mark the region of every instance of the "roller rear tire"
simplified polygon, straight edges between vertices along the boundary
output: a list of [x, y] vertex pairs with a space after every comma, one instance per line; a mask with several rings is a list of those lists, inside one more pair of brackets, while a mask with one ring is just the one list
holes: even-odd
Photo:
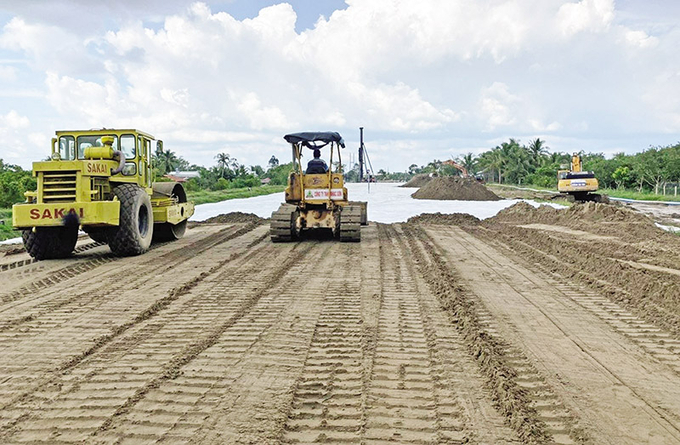
[[31, 256], [37, 260], [66, 258], [71, 255], [75, 247], [78, 237], [78, 226], [72, 227], [63, 226], [61, 227], [40, 227], [33, 229], [23, 230], [22, 237], [26, 250]]
[[112, 229], [108, 228], [102, 228], [84, 227], [83, 230], [87, 233], [90, 238], [96, 242], [103, 243], [108, 243], [108, 232]]
[[113, 192], [120, 202], [120, 213], [119, 226], [109, 231], [108, 243], [113, 253], [122, 256], [129, 256], [142, 254], [148, 250], [153, 237], [153, 214], [150, 197], [145, 190], [134, 184], [121, 184], [115, 188]]

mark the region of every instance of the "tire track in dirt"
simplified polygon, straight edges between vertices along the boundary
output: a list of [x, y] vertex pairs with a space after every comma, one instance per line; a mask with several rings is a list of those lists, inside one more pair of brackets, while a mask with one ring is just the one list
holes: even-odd
[[[573, 428], [573, 416], [561, 417], [552, 414], [562, 410], [563, 403], [559, 402], [528, 360], [503, 340], [493, 333], [493, 328], [487, 323], [492, 319], [464, 287], [461, 280], [444, 259], [443, 255], [420, 226], [403, 225], [403, 228], [419, 269], [428, 283], [433, 293], [439, 296], [442, 306], [448, 311], [464, 340], [469, 351], [477, 361], [483, 374], [488, 378], [488, 387], [492, 392], [496, 405], [523, 441], [531, 443], [551, 441], [559, 443], [574, 443], [584, 440], [582, 431]], [[544, 404], [548, 404], [548, 410], [539, 412], [537, 408]], [[548, 422], [544, 421], [547, 412]]]
[[565, 297], [575, 302], [585, 309], [594, 314], [609, 325], [617, 332], [627, 337], [659, 361], [663, 363], [680, 376], [680, 341], [666, 330], [635, 315], [618, 304], [595, 292], [578, 285], [563, 283], [558, 281], [561, 277], [544, 270], [546, 274], [545, 279], [558, 291]]
[[[76, 257], [66, 260], [57, 260], [68, 264], [66, 266], [55, 271], [51, 271], [47, 277], [41, 278], [17, 290], [4, 294], [0, 294], [0, 300], [4, 303], [12, 302], [27, 296], [31, 296], [35, 298], [35, 294], [43, 289], [53, 287], [54, 285], [89, 271], [102, 264], [123, 259], [108, 252], [97, 254], [92, 258], [80, 258]], [[192, 249], [199, 253], [211, 247], [242, 235], [258, 226], [258, 223], [250, 223], [241, 228], [230, 226], [206, 237], [200, 239], [190, 244], [178, 247], [158, 258], [161, 261], [167, 261], [179, 256], [186, 256], [185, 249]], [[149, 251], [170, 245], [175, 247], [176, 243], [153, 243]], [[0, 307], [0, 312], [5, 309], [5, 305]], [[98, 246], [103, 243], [92, 243]], [[96, 247], [94, 245], [86, 250]], [[72, 264], [75, 259], [76, 264]]]
[[[208, 301], [208, 308], [201, 304], [201, 297], [192, 291], [207, 279], [224, 272], [224, 268], [234, 262], [233, 269], [227, 276], [232, 286], [245, 278], [238, 271], [239, 267], [272, 256], [268, 244], [261, 245], [264, 236], [252, 244], [259, 243], [260, 247], [236, 253], [229, 258], [220, 261], [208, 271], [177, 288], [163, 300], [136, 317], [134, 321], [122, 326], [112, 338], [106, 338], [104, 344], [98, 344], [64, 367], [65, 377], [48, 382], [57, 390], [44, 401], [44, 394], [36, 393], [31, 410], [16, 417], [16, 421], [4, 428], [8, 435], [21, 432], [18, 426], [25, 423], [30, 425], [22, 437], [33, 440], [37, 437], [64, 437], [77, 436], [79, 441], [95, 431], [106, 431], [114, 420], [124, 415], [142, 399], [149, 390], [178, 375], [179, 370], [218, 339], [221, 333], [247, 312], [257, 298], [253, 294], [232, 302], [218, 312], [209, 309], [215, 306], [213, 301]], [[153, 370], [152, 375], [145, 375], [143, 380], [132, 379], [128, 382], [125, 376], [115, 375], [119, 380], [114, 383], [107, 376], [101, 377], [112, 364], [139, 356], [141, 347], [147, 351], [139, 367]], [[61, 424], [63, 409], [52, 409], [47, 405], [63, 403], [70, 406], [85, 400], [93, 402], [92, 412], [106, 412], [107, 417], [82, 415]], [[204, 329], [196, 330], [193, 322], [181, 327], [182, 333], [165, 337], [163, 330], [174, 331], [173, 322], [179, 317], [188, 317], [198, 323], [199, 317], [211, 317], [208, 324], [203, 323]], [[297, 258], [297, 253], [282, 265], [278, 264], [261, 289], [266, 289], [268, 284], [286, 271], [286, 265]], [[173, 338], [177, 341], [167, 346], [167, 338]], [[40, 388], [41, 393], [50, 393], [49, 388]], [[21, 405], [31, 405], [27, 400], [22, 400]], [[60, 431], [58, 425], [64, 426]]]
[[365, 438], [372, 442], [384, 440], [413, 443], [465, 443], [472, 437], [469, 424], [460, 405], [452, 394], [444, 394], [446, 387], [434, 348], [435, 342], [419, 302], [419, 291], [413, 272], [405, 261], [406, 253], [400, 236], [393, 227], [380, 225], [383, 287], [383, 294], [375, 361], [368, 396], [374, 403], [368, 408]]
[[[335, 282], [319, 272], [330, 270], [338, 264], [338, 258], [346, 256], [347, 247], [336, 243], [320, 243], [291, 267], [285, 278], [269, 288], [248, 317], [243, 318], [225, 333], [217, 343], [203, 353], [183, 373], [181, 381], [170, 382], [149, 394], [149, 400], [118, 426], [114, 433], [126, 434], [138, 419], [146, 417], [151, 411], [160, 407], [164, 413], [173, 413], [174, 423], [160, 420], [153, 425], [159, 429], [160, 440], [189, 441], [193, 443], [275, 443], [286, 420], [292, 388], [298, 378], [320, 313], [322, 297]], [[179, 395], [185, 406], [173, 407], [157, 403], [170, 395]], [[134, 437], [144, 433], [138, 431]]]
[[[484, 389], [484, 381], [472, 360], [468, 359], [464, 340], [441, 309], [436, 297], [428, 291], [428, 285], [414, 263], [410, 234], [405, 233], [398, 225], [379, 225], [386, 267], [383, 273], [384, 299], [399, 307], [399, 312], [411, 310], [417, 317], [399, 317], [400, 323], [409, 321], [398, 332], [400, 337], [388, 336], [387, 347], [385, 357], [402, 357], [410, 366], [413, 362], [412, 357], [418, 357], [421, 362], [429, 362], [427, 367], [422, 368], [430, 380], [433, 403], [432, 407], [414, 405], [406, 407], [406, 414], [399, 408], [391, 413], [397, 418], [396, 425], [404, 417], [411, 421], [421, 422], [425, 419], [433, 420], [436, 426], [435, 434], [414, 434], [412, 440], [417, 441], [418, 437], [429, 439], [429, 443], [465, 443], [478, 441], [482, 443], [518, 443], [517, 439], [511, 430], [504, 425], [504, 420], [492, 406], [491, 396]], [[400, 380], [384, 386], [390, 388], [409, 388], [409, 382]], [[408, 342], [420, 343], [416, 351], [409, 351]], [[394, 333], [394, 323], [385, 326], [385, 331]], [[422, 397], [409, 397], [407, 392], [407, 400], [422, 400]], [[422, 383], [418, 383], [414, 389], [423, 390]]]
[[[298, 251], [294, 249], [289, 256], [278, 264], [278, 268], [268, 275], [257, 292], [246, 297], [233, 314], [228, 317], [216, 327], [210, 330], [208, 335], [188, 345], [179, 355], [172, 358], [163, 368], [163, 372], [137, 390], [120, 408], [99, 427], [97, 433], [110, 429], [116, 419], [130, 412], [132, 408], [142, 400], [152, 390], [159, 387], [163, 382], [175, 378], [181, 374], [181, 369], [196, 358], [203, 352], [217, 343], [223, 334], [251, 311], [269, 289], [275, 286], [306, 253], [313, 246], [305, 246]], [[235, 284], [241, 282], [244, 277], [233, 276]], [[211, 270], [211, 274], [223, 267], [223, 263]]]
[[640, 443], [651, 439], [674, 442], [680, 440], [680, 409], [677, 373], [661, 362], [655, 360], [623, 335], [619, 334], [595, 314], [588, 311], [574, 299], [566, 295], [540, 272], [524, 268], [521, 261], [513, 260], [455, 227], [446, 227], [446, 232], [437, 227], [427, 228], [452, 258], [466, 258], [465, 262], [455, 265], [464, 272], [466, 280], [476, 286], [476, 292], [494, 314], [504, 335], [523, 345], [523, 351], [530, 351], [533, 362], [540, 366], [553, 391], [558, 392], [571, 411], [580, 413], [579, 422], [598, 443]]
[[[672, 333], [676, 338], [680, 338], [680, 314], [676, 297], [680, 291], [680, 270], [677, 266], [678, 253], [665, 251], [676, 246], [677, 241], [673, 238], [665, 244], [660, 240], [639, 240], [626, 242], [623, 247], [612, 249], [610, 243], [589, 241], [580, 243], [579, 238], [560, 237], [544, 230], [532, 230], [507, 224], [488, 228], [479, 226], [466, 230], [491, 243], [495, 243], [506, 250], [541, 264], [544, 270], [557, 273], [571, 282], [577, 281], [595, 292], [603, 295], [644, 319], [650, 320]], [[644, 255], [652, 255], [660, 264], [644, 264], [636, 260], [644, 261]], [[658, 257], [654, 255], [653, 251], [659, 251]], [[595, 229], [603, 229], [595, 224]]]
[[[476, 370], [472, 364], [461, 363], [460, 358], [467, 360], [461, 340], [444, 316], [438, 316], [435, 296], [421, 292], [414, 269], [410, 266], [408, 249], [395, 232], [378, 225], [378, 253], [361, 255], [362, 262], [355, 258], [350, 268], [364, 272], [345, 273], [325, 296], [322, 311], [315, 329], [298, 383], [294, 387], [289, 415], [280, 439], [282, 443], [330, 442], [335, 443], [462, 443], [476, 437], [483, 437], [489, 443], [513, 443], [512, 432], [503, 425], [503, 419], [493, 410], [490, 400], [483, 402], [481, 378], [470, 377], [470, 369]], [[372, 227], [362, 231], [362, 251], [376, 241], [376, 230]], [[361, 273], [360, 287], [355, 273]], [[482, 426], [488, 427], [486, 431], [475, 431]], [[483, 417], [472, 421], [470, 416]]]
[[[626, 291], [622, 290], [613, 299], [602, 295], [588, 287], [573, 282], [568, 284], [563, 282], [565, 277], [553, 270], [549, 264], [560, 260], [548, 253], [526, 243], [522, 243], [524, 251], [531, 250], [530, 258], [542, 257], [544, 261], [530, 264], [545, 273], [545, 279], [550, 282], [555, 289], [559, 290], [562, 294], [607, 323], [618, 332], [626, 336], [675, 372], [680, 374], [680, 340], [675, 333], [664, 328], [668, 324], [664, 321], [658, 325], [659, 318], [651, 317], [654, 321], [648, 320], [653, 312], [647, 311], [648, 317], [637, 315], [637, 306], [633, 305], [632, 310], [626, 309], [622, 303], [631, 303], [631, 299], [625, 298]], [[522, 241], [501, 236], [500, 238], [508, 244], [493, 243], [508, 253], [513, 253], [508, 246], [518, 244]], [[484, 235], [484, 239], [492, 242], [497, 240], [490, 240], [486, 231], [477, 231], [476, 233]], [[656, 273], [654, 266], [643, 264], [640, 267], [647, 267], [652, 273]], [[663, 271], [676, 276], [680, 271], [673, 269]], [[667, 309], [656, 307], [656, 311], [667, 314]], [[609, 286], [614, 285], [601, 279], [597, 280]], [[632, 262], [619, 259], [613, 261], [628, 263]], [[598, 259], [593, 263], [600, 263]], [[567, 243], [568, 239], [562, 240]]]
[[[165, 296], [157, 299], [148, 299], [151, 303], [145, 306], [141, 300], [133, 305], [139, 308], [137, 314], [129, 313], [130, 306], [124, 302], [124, 298], [135, 298], [135, 289], [126, 291], [129, 297], [124, 293], [104, 296], [121, 310], [112, 311], [103, 303], [97, 301], [95, 307], [78, 307], [83, 315], [73, 314], [69, 308], [62, 308], [63, 313], [50, 314], [64, 327], [59, 330], [55, 329], [56, 323], [49, 323], [45, 320], [35, 320], [35, 332], [22, 329], [16, 333], [6, 333], [0, 336], [0, 346], [5, 357], [17, 357], [0, 368], [0, 376], [7, 376], [4, 385], [0, 386], [0, 393], [6, 401], [20, 400], [44, 385], [54, 375], [69, 369], [138, 323], [153, 316], [181, 295], [189, 290], [205, 277], [206, 271], [193, 276], [182, 285], [170, 288]], [[262, 227], [254, 235], [260, 234], [226, 258], [222, 258], [218, 263], [227, 262], [248, 252], [254, 245], [262, 242], [267, 237], [266, 228]], [[57, 333], [68, 336], [68, 342], [54, 349], [54, 340]], [[88, 328], [89, 323], [79, 327], [84, 322], [79, 320], [86, 316], [93, 323], [98, 323], [97, 329]], [[175, 258], [186, 262], [194, 254], [189, 250], [185, 250], [187, 256]], [[28, 379], [38, 386], [28, 385], [31, 389], [27, 391], [21, 388]], [[105, 324], [98, 321], [97, 311], [101, 311], [101, 318], [108, 320]], [[77, 331], [68, 327], [74, 324], [83, 335], [75, 337]], [[28, 348], [33, 352], [28, 354], [20, 352]], [[154, 274], [154, 269], [148, 269], [148, 274]], [[21, 377], [30, 368], [30, 378], [25, 374]], [[119, 312], [123, 322], [116, 318]]]
[[[140, 264], [145, 258], [140, 258], [127, 265], [122, 270], [116, 269], [90, 280], [96, 288], [87, 287], [79, 292], [60, 292], [59, 288], [51, 290], [48, 295], [37, 293], [30, 301], [22, 300], [19, 307], [7, 305], [0, 308], [0, 316], [7, 317], [3, 313], [11, 310], [17, 313], [19, 309], [21, 316], [0, 321], [0, 333], [41, 317], [52, 312], [63, 309], [67, 306], [76, 306], [81, 311], [85, 308], [91, 309], [91, 303], [104, 301], [132, 286], [143, 284], [146, 278], [138, 273]], [[189, 244], [178, 246], [174, 243], [153, 244], [153, 250], [162, 247], [175, 247], [171, 251], [154, 258], [153, 263], [156, 270], [156, 275], [162, 275], [168, 272], [178, 264], [213, 247], [244, 235], [258, 227], [258, 224], [248, 224], [242, 227], [228, 227]], [[51, 274], [46, 278], [38, 281], [52, 287], [59, 283], [91, 270], [97, 267], [121, 259], [106, 253], [73, 266], [68, 266], [64, 269], [76, 269], [77, 273], [64, 273], [63, 269]], [[101, 282], [112, 275], [114, 280], [106, 285], [106, 290], [101, 290]], [[25, 295], [32, 286], [19, 291], [19, 295]], [[78, 289], [86, 286], [88, 282], [78, 282]], [[26, 306], [32, 301], [37, 302], [35, 306]], [[128, 278], [124, 280], [120, 280], [121, 275]]]
[[[12, 262], [0, 264], [0, 272], [16, 269], [38, 262], [39, 261], [32, 258], [27, 258], [25, 259], [19, 260]], [[86, 244], [82, 244], [74, 249], [74, 253], [78, 254], [92, 249], [100, 246], [105, 245], [105, 243], [97, 242], [91, 242]]]
[[[321, 310], [307, 350], [303, 368], [294, 386], [286, 423], [282, 432], [281, 441], [285, 443], [336, 442], [358, 441], [361, 431], [364, 344], [361, 314], [360, 261], [344, 254], [338, 261], [338, 272], [329, 278], [331, 284], [322, 295]], [[341, 244], [345, 252], [353, 246]]]

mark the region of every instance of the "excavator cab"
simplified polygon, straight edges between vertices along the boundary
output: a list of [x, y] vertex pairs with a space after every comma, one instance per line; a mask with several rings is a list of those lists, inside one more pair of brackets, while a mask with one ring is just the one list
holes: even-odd
[[571, 161], [570, 170], [559, 170], [557, 175], [558, 183], [558, 191], [566, 197], [570, 202], [585, 202], [589, 201], [600, 202], [608, 202], [608, 197], [595, 193], [599, 187], [598, 181], [593, 171], [583, 171], [583, 166], [581, 157], [579, 153], [573, 153]]

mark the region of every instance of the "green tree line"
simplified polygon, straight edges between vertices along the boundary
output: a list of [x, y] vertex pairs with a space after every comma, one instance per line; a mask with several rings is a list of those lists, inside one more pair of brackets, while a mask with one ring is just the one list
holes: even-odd
[[[528, 145], [521, 144], [519, 140], [511, 138], [497, 146], [478, 155], [469, 153], [456, 159], [456, 162], [465, 167], [470, 174], [483, 176], [487, 181], [503, 184], [532, 185], [549, 188], [557, 188], [557, 171], [564, 169], [570, 169], [571, 153], [551, 152], [545, 142], [538, 138], [530, 141]], [[680, 185], [680, 142], [676, 144], [662, 147], [651, 147], [641, 152], [633, 154], [618, 153], [608, 160], [602, 153], [578, 152], [582, 159], [584, 170], [593, 171], [602, 188], [634, 190], [640, 192], [650, 192], [658, 194], [674, 192], [676, 185]], [[459, 174], [458, 170], [449, 165], [445, 165], [439, 160], [435, 160], [422, 167], [412, 163], [407, 172], [410, 176], [421, 173], [433, 173], [446, 175]], [[387, 177], [381, 170], [378, 175], [379, 180]]]
[[216, 164], [208, 168], [189, 163], [180, 156], [169, 150], [157, 151], [153, 161], [155, 173], [158, 180], [171, 180], [162, 178], [166, 175], [171, 175], [179, 171], [191, 171], [196, 172], [198, 176], [187, 179], [185, 186], [188, 191], [211, 190], [221, 190], [250, 187], [259, 187], [263, 182], [275, 185], [282, 185], [286, 183], [289, 172], [292, 168], [292, 163], [280, 165], [276, 157], [272, 156], [265, 168], [259, 165], [247, 166], [240, 164], [237, 159], [224, 152], [218, 154], [214, 157]]
[[36, 189], [36, 181], [33, 177], [31, 171], [27, 171], [16, 165], [3, 163], [5, 162], [0, 158], [0, 208], [5, 208], [10, 207], [15, 203], [25, 201], [24, 192], [31, 191]]

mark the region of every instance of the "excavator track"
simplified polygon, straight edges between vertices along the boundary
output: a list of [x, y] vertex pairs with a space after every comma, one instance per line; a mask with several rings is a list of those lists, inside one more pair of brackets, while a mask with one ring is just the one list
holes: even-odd
[[361, 239], [360, 225], [361, 227], [361, 206], [356, 205], [343, 206], [340, 217], [340, 240], [344, 242], [359, 242]]
[[296, 238], [294, 226], [295, 218], [295, 214], [297, 210], [296, 206], [288, 204], [282, 204], [277, 211], [273, 212], [272, 214], [270, 226], [270, 237], [272, 242], [289, 242]]

